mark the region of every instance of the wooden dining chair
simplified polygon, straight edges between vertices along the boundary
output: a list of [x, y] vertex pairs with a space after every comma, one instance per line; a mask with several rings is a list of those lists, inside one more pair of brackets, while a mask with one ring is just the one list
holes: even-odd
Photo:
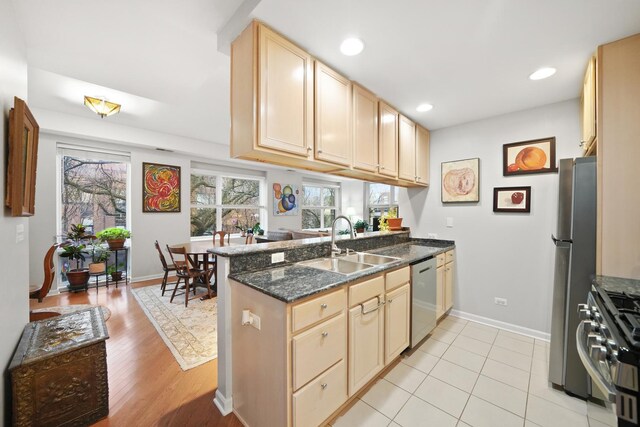
[[[188, 300], [201, 296], [196, 294], [196, 289], [198, 281], [202, 281], [207, 288], [207, 293], [211, 298], [211, 286], [209, 280], [209, 271], [197, 267], [192, 259], [187, 255], [185, 247], [171, 247], [167, 245], [167, 249], [175, 269], [178, 280], [176, 282], [170, 301], [171, 303], [175, 296], [181, 281], [184, 281], [185, 287], [185, 307], [188, 307]], [[190, 288], [192, 288], [194, 296], [189, 299], [189, 294]]]
[[161, 286], [162, 296], [164, 296], [168, 280], [168, 276], [170, 272], [175, 272], [176, 270], [175, 266], [168, 264], [159, 244], [157, 240], [155, 242], [155, 248], [157, 249], [159, 257], [164, 273], [164, 274]]
[[43, 264], [44, 274], [44, 279], [42, 285], [38, 288], [34, 289], [30, 289], [29, 294], [29, 298], [33, 299], [37, 299], [40, 304], [46, 296], [50, 290], [55, 277], [55, 268], [53, 260], [56, 250], [60, 245], [54, 243], [48, 250], [45, 255]]
[[213, 241], [214, 247], [216, 244], [216, 236], [219, 236], [219, 246], [224, 246], [225, 244], [224, 240], [226, 235], [227, 239], [227, 244], [230, 244], [230, 238], [231, 234], [227, 232], [223, 231], [216, 231], [213, 236]]

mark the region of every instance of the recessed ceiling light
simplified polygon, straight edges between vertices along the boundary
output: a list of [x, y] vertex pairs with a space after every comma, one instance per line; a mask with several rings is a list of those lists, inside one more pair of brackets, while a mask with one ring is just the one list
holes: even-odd
[[433, 105], [427, 103], [423, 103], [423, 104], [418, 105], [416, 109], [419, 112], [425, 112], [429, 111], [433, 109]]
[[546, 68], [541, 68], [532, 73], [529, 77], [532, 80], [539, 80], [547, 78], [555, 74], [557, 69], [549, 67], [544, 67]]
[[352, 56], [357, 55], [363, 51], [364, 45], [360, 39], [356, 38], [346, 38], [340, 46], [340, 49], [343, 54], [347, 56]]

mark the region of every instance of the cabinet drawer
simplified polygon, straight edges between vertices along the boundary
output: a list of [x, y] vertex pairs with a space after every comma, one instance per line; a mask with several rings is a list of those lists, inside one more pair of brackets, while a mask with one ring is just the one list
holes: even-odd
[[436, 256], [436, 267], [440, 267], [444, 265], [445, 263], [445, 253], [441, 253]]
[[298, 389], [322, 372], [346, 356], [346, 317], [344, 313], [310, 329], [293, 338], [292, 348], [293, 354], [293, 390]]
[[450, 250], [445, 253], [446, 258], [445, 262], [448, 263], [454, 261], [454, 250]]
[[292, 332], [296, 332], [310, 325], [336, 314], [345, 309], [346, 305], [346, 297], [343, 289], [318, 297], [306, 302], [297, 305], [292, 308]]
[[346, 365], [344, 359], [310, 383], [295, 393], [292, 398], [293, 420], [294, 427], [298, 427], [317, 426], [327, 418], [347, 400], [347, 378]]
[[385, 287], [385, 280], [383, 275], [379, 277], [365, 281], [361, 283], [353, 285], [349, 288], [349, 306], [352, 307], [384, 293]]
[[386, 290], [388, 291], [394, 289], [399, 286], [406, 284], [410, 281], [410, 267], [405, 267], [398, 270], [393, 271], [386, 274]]

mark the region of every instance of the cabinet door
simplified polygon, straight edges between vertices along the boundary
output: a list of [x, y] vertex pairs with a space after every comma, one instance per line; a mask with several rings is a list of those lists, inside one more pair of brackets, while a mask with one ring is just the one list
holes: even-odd
[[445, 311], [449, 310], [453, 304], [453, 284], [454, 266], [455, 262], [450, 262], [445, 265], [445, 308], [444, 306]]
[[315, 121], [316, 137], [315, 141], [316, 149], [315, 158], [347, 166], [351, 166], [352, 146], [351, 119], [351, 110], [352, 88], [350, 80], [340, 75], [317, 60], [315, 66]]
[[354, 168], [361, 170], [373, 172], [377, 172], [378, 168], [378, 100], [375, 95], [358, 85], [354, 84], [353, 87], [353, 159], [352, 163]]
[[357, 392], [384, 367], [384, 310], [381, 305], [382, 295], [349, 309], [349, 367], [348, 371], [349, 397]]
[[415, 123], [409, 119], [401, 115], [399, 117], [399, 162], [398, 175], [400, 179], [402, 179], [414, 182], [417, 178], [416, 173], [416, 138]]
[[429, 185], [429, 175], [430, 171], [429, 167], [430, 155], [430, 134], [428, 130], [420, 126], [416, 126], [416, 178], [416, 182], [426, 185]]
[[385, 308], [385, 365], [388, 364], [404, 350], [410, 345], [410, 285], [408, 283], [393, 291], [387, 294]]
[[391, 177], [397, 177], [398, 171], [398, 126], [399, 116], [398, 112], [380, 100], [379, 105], [379, 151], [378, 156], [379, 162], [379, 173]]
[[581, 98], [582, 113], [581, 117], [582, 127], [582, 137], [581, 144], [585, 154], [589, 149], [596, 137], [596, 61], [595, 57], [592, 57], [588, 64], [583, 81], [583, 88]]
[[305, 157], [309, 156], [313, 148], [313, 78], [312, 59], [310, 55], [290, 42], [264, 26], [259, 26], [259, 100], [258, 104], [260, 117], [259, 134], [257, 140], [259, 146]]
[[436, 268], [437, 285], [436, 290], [436, 318], [439, 319], [444, 314], [445, 310], [445, 267], [446, 266], [442, 265]]

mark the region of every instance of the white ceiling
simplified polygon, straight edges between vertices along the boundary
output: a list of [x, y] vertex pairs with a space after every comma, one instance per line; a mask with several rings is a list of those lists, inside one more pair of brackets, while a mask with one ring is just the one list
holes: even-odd
[[[181, 1], [117, 0], [106, 2], [79, 0], [53, 1], [37, 0], [13, 0], [27, 41], [29, 68], [29, 105], [55, 110], [97, 120], [101, 120], [82, 105], [82, 95], [104, 96], [123, 105], [121, 114], [103, 120], [202, 140], [228, 144], [229, 132], [229, 57], [218, 51], [216, 32], [256, 16], [353, 80], [358, 81], [426, 127], [434, 129], [578, 97], [586, 61], [598, 45], [640, 32], [640, 1], [636, 0], [410, 0], [392, 2], [379, 0], [245, 0], [245, 4], [259, 2], [250, 16], [234, 15], [243, 0], [185, 0]], [[338, 49], [343, 38], [354, 35], [363, 39], [366, 48], [360, 56], [344, 57]], [[529, 73], [542, 66], [554, 66], [559, 70], [553, 78], [535, 82], [528, 80]], [[436, 105], [432, 111], [418, 114], [414, 108], [423, 101]]]

